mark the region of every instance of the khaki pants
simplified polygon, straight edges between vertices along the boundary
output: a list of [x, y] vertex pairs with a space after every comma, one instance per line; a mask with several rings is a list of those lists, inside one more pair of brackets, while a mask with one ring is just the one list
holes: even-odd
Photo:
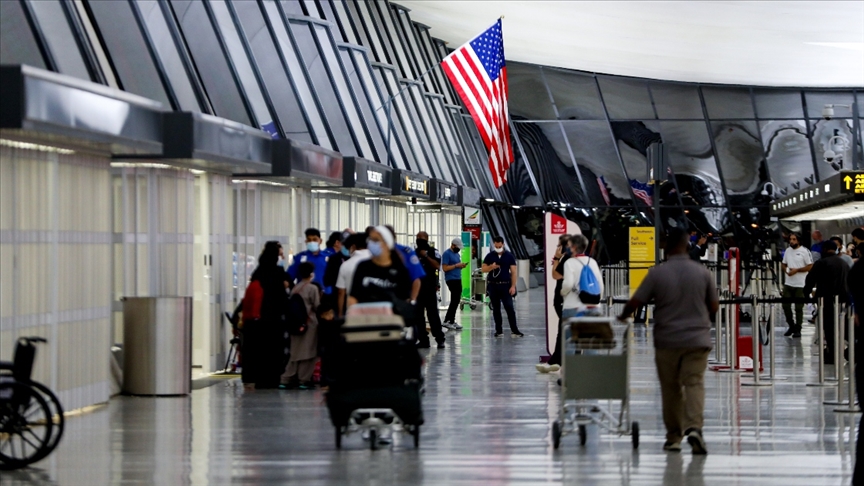
[[667, 441], [678, 442], [682, 440], [685, 431], [691, 428], [702, 429], [705, 396], [704, 379], [710, 348], [675, 348], [673, 349], [656, 349], [655, 359], [661, 388], [664, 424], [667, 430]]
[[281, 384], [289, 384], [295, 377], [300, 383], [307, 384], [311, 382], [318, 357], [310, 359], [294, 361], [294, 360], [289, 361], [285, 371], [281, 377]]

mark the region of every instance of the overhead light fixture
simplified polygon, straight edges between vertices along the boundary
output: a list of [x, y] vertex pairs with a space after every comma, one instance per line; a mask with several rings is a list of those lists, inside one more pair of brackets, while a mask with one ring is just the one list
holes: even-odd
[[67, 155], [76, 153], [74, 150], [60, 148], [38, 144], [4, 139], [0, 139], [0, 146], [5, 146], [18, 149], [34, 150], [38, 151], [62, 154]]
[[287, 184], [270, 181], [265, 180], [247, 179], [235, 179], [231, 182], [235, 184], [247, 183], [251, 183], [267, 185], [276, 186], [287, 186]]
[[513, 205], [512, 208], [515, 209], [521, 209], [521, 206], [515, 205]]
[[495, 202], [495, 199], [489, 198], [488, 198], [483, 199], [487, 202]]
[[110, 166], [114, 168], [144, 168], [165, 169], [169, 169], [173, 167], [167, 164], [144, 162], [111, 162]]

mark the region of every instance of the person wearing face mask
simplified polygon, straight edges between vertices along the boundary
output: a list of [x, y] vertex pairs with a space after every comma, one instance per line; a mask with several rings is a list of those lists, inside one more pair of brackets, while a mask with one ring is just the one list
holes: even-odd
[[462, 271], [468, 264], [462, 262], [461, 252], [464, 247], [463, 241], [459, 238], [454, 238], [451, 242], [451, 246], [442, 254], [442, 269], [445, 274], [445, 281], [450, 293], [450, 303], [444, 321], [443, 326], [453, 330], [461, 330], [462, 326], [455, 322], [456, 311], [461, 301], [462, 293]]
[[350, 257], [341, 266], [339, 270], [339, 274], [335, 285], [337, 289], [337, 315], [344, 318], [347, 298], [350, 294], [351, 290], [351, 285], [356, 269], [360, 262], [370, 259], [372, 255], [367, 248], [367, 241], [368, 235], [365, 233], [351, 234], [344, 242], [349, 251]]
[[[800, 234], [792, 233], [789, 237], [790, 247], [786, 249], [783, 257], [782, 268], [786, 276], [783, 289], [783, 299], [795, 298], [804, 299], [804, 287], [807, 275], [813, 265], [813, 261], [810, 250], [802, 246], [800, 242]], [[803, 302], [795, 302], [795, 316], [792, 312], [792, 304], [785, 301], [782, 305], [787, 324], [789, 328], [784, 335], [800, 339], [803, 320]]]
[[420, 231], [416, 236], [416, 253], [426, 275], [421, 280], [421, 287], [418, 299], [419, 310], [417, 335], [422, 348], [430, 347], [430, 341], [425, 325], [424, 313], [428, 318], [429, 324], [438, 349], [445, 349], [445, 339], [438, 307], [437, 291], [439, 284], [439, 277], [438, 272], [441, 266], [441, 257], [438, 251], [430, 246], [428, 240], [428, 232]]
[[486, 256], [483, 262], [482, 271], [487, 274], [487, 292], [491, 301], [495, 326], [495, 337], [503, 336], [503, 325], [501, 311], [502, 304], [508, 317], [512, 337], [524, 337], [517, 327], [513, 298], [516, 294], [517, 276], [517, 265], [516, 260], [512, 253], [504, 249], [504, 241], [502, 237], [497, 236], [493, 238], [493, 251]]
[[[367, 248], [371, 255], [370, 259], [359, 262], [355, 270], [348, 301], [348, 307], [358, 303], [380, 302], [409, 301], [411, 295], [410, 276], [406, 267], [393, 249], [395, 245], [395, 239], [393, 233], [384, 226], [377, 226], [370, 230], [367, 242]], [[405, 321], [411, 320], [411, 315]]]
[[292, 290], [291, 295], [299, 295], [306, 307], [306, 311], [308, 316], [306, 333], [292, 336], [290, 346], [290, 359], [280, 378], [280, 388], [288, 388], [313, 389], [312, 378], [318, 357], [318, 324], [317, 311], [321, 303], [319, 290], [312, 282], [314, 275], [314, 265], [309, 261], [299, 264], [298, 273], [300, 281]]
[[350, 256], [348, 248], [343, 243], [344, 238], [342, 232], [332, 232], [328, 239], [327, 248], [321, 252], [327, 255], [327, 263], [324, 271], [323, 282], [325, 291], [322, 302], [327, 308], [336, 309], [338, 292], [335, 286], [337, 280], [340, 267]]
[[305, 231], [306, 240], [306, 250], [295, 255], [293, 263], [288, 270], [289, 279], [292, 284], [298, 280], [298, 275], [299, 267], [302, 263], [309, 262], [313, 264], [315, 269], [315, 276], [312, 282], [326, 293], [326, 288], [324, 284], [323, 278], [327, 264], [328, 257], [324, 253], [321, 248], [321, 234], [319, 230], [314, 228], [310, 228]]

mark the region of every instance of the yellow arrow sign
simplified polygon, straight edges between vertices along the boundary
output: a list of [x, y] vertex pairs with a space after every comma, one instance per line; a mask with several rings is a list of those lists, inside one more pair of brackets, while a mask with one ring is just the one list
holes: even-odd
[[843, 180], [846, 184], [846, 190], [850, 190], [851, 188], [851, 184], [853, 180], [848, 174]]

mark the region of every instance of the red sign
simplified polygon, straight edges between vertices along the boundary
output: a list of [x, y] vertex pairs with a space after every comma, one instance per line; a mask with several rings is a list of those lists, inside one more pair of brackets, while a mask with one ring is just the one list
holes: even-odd
[[553, 213], [551, 220], [551, 234], [556, 235], [566, 234], [567, 222], [564, 217], [558, 215]]
[[469, 226], [465, 225], [467, 226], [463, 226], [463, 231], [470, 232], [471, 234], [471, 239], [474, 240], [479, 240], [481, 235], [481, 229], [483, 229], [479, 226]]

